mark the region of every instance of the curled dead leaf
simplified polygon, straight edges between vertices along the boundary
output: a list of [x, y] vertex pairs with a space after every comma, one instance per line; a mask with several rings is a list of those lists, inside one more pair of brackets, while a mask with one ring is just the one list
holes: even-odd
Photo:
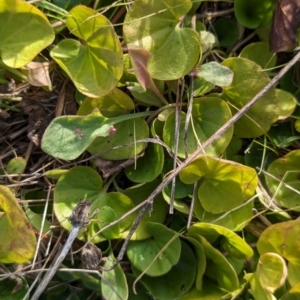
[[297, 31], [300, 25], [300, 0], [278, 0], [278, 4], [276, 10], [275, 15], [272, 26], [270, 36], [270, 51], [275, 52], [285, 51], [289, 49], [294, 46], [297, 40]]

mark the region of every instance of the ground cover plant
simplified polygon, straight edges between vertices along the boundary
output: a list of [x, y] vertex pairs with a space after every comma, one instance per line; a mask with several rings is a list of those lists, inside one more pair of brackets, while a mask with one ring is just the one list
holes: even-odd
[[0, 215], [0, 299], [153, 299], [165, 300], [182, 299], [271, 299], [294, 300], [300, 298], [300, 225], [298, 213], [300, 209], [299, 90], [299, 53], [297, 48], [300, 4], [298, 0], [262, 0], [208, 1], [174, 0], [157, 1], [145, 0], [125, 1], [99, 0], [41, 1], [0, 0], [0, 130], [1, 136]]

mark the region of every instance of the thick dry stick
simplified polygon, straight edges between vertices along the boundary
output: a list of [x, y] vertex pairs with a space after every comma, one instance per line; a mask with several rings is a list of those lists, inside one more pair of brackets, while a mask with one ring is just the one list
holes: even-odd
[[134, 233], [147, 210], [150, 209], [153, 203], [153, 200], [158, 193], [162, 191], [165, 186], [171, 182], [174, 177], [178, 175], [181, 170], [183, 169], [199, 156], [202, 151], [210, 145], [216, 140], [231, 126], [238, 120], [276, 83], [300, 58], [300, 50], [293, 58], [259, 93], [249, 102], [243, 107], [229, 120], [207, 140], [189, 157], [180, 165], [169, 174], [161, 183], [151, 194], [145, 201], [145, 203], [141, 210], [124, 242], [117, 258], [116, 264], [117, 263], [122, 260], [123, 257], [130, 239]]
[[71, 231], [65, 244], [63, 248], [54, 261], [47, 272], [31, 298], [31, 300], [38, 300], [41, 295], [58, 269], [64, 259], [82, 227], [86, 226], [89, 222], [89, 217], [90, 208], [91, 204], [89, 200], [84, 200], [78, 204], [73, 211], [69, 219], [72, 225]]

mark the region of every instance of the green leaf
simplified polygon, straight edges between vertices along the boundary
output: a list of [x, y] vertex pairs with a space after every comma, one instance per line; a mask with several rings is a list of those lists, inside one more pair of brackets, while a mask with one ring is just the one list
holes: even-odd
[[286, 91], [280, 89], [276, 89], [277, 96], [279, 100], [279, 119], [282, 120], [290, 116], [294, 111], [297, 105], [297, 102], [295, 97], [290, 93]]
[[233, 73], [230, 69], [219, 64], [215, 62], [208, 62], [210, 63], [203, 64], [199, 69], [195, 69], [192, 73], [192, 74], [204, 79], [206, 81], [214, 84], [215, 85], [223, 87], [223, 86], [227, 86], [231, 84], [233, 79]]
[[23, 173], [25, 169], [27, 164], [26, 160], [22, 157], [15, 157], [8, 162], [6, 166], [6, 172], [9, 174], [23, 174]]
[[226, 149], [224, 156], [225, 159], [232, 160], [236, 161], [235, 160], [234, 158], [238, 156], [238, 152], [241, 150], [242, 146], [242, 139], [235, 137], [233, 137], [230, 142], [230, 143]]
[[[101, 292], [101, 278], [95, 274], [91, 274], [80, 272], [81, 273], [76, 273], [76, 274], [73, 279], [73, 280], [77, 280], [80, 279], [83, 285], [89, 289], [90, 289], [96, 292]], [[66, 279], [69, 280], [71, 279]]]
[[[157, 299], [170, 300], [177, 299], [186, 293], [191, 287], [194, 282], [196, 273], [196, 261], [195, 256], [191, 248], [184, 242], [180, 240], [181, 246], [181, 251], [179, 260], [177, 264], [173, 266], [169, 272], [163, 276], [153, 277], [145, 275], [141, 278], [142, 283], [146, 286], [150, 293]], [[133, 268], [133, 272], [137, 277], [140, 273], [137, 269]]]
[[210, 32], [202, 30], [201, 32], [200, 30], [200, 36], [202, 52], [204, 53], [209, 51], [213, 49], [214, 47], [218, 45], [217, 37], [213, 34]]
[[122, 115], [127, 114], [134, 109], [134, 104], [131, 98], [125, 93], [119, 89], [116, 88], [110, 92], [102, 97], [94, 98], [85, 98], [83, 102], [80, 106], [77, 112], [77, 115], [87, 115], [91, 113], [97, 107], [101, 113], [105, 117], [110, 118], [117, 117]]
[[259, 65], [263, 69], [269, 69], [275, 67], [277, 59], [277, 55], [269, 51], [269, 45], [266, 43], [260, 42], [256, 42], [258, 43], [253, 43], [248, 45], [244, 47], [239, 56], [239, 57], [248, 59], [254, 62]]
[[205, 79], [200, 77], [196, 77], [194, 80], [194, 86], [193, 95], [194, 97], [198, 97], [207, 93], [208, 93], [215, 88], [215, 85], [206, 81]]
[[51, 56], [69, 76], [74, 83], [77, 89], [82, 93], [90, 97], [98, 97], [106, 94], [115, 88], [122, 75], [123, 70], [122, 51], [121, 45], [112, 25], [107, 18], [90, 8], [80, 5], [72, 9], [67, 19], [67, 28], [77, 37], [84, 41], [84, 44], [72, 39], [63, 39], [50, 53]]
[[51, 179], [57, 180], [58, 179], [64, 174], [69, 171], [67, 170], [69, 169], [52, 169], [47, 171], [43, 174], [46, 176]]
[[175, 233], [163, 225], [158, 223], [147, 222], [146, 228], [151, 237], [151, 238], [145, 240], [137, 241], [131, 241], [127, 248], [127, 255], [132, 265], [139, 270], [151, 276], [159, 276], [167, 273], [178, 261], [180, 257], [181, 250], [181, 246], [179, 237], [175, 237], [176, 233]]
[[97, 136], [108, 136], [112, 124], [110, 123], [109, 119], [105, 118], [96, 110], [93, 113], [87, 116], [62, 116], [54, 119], [47, 128], [42, 139], [42, 148], [44, 152], [57, 158], [69, 160], [77, 158], [81, 154], [82, 154], [91, 143]]
[[281, 299], [282, 300], [298, 300], [298, 299], [300, 295], [300, 281], [299, 283], [294, 285], [295, 286], [292, 286], [290, 290], [286, 293], [284, 295]]
[[213, 224], [211, 224], [200, 222], [202, 223], [197, 223], [191, 226], [188, 231], [188, 235], [192, 236], [195, 235], [200, 235], [207, 239], [209, 243], [213, 243], [220, 235], [224, 238], [221, 239], [221, 247], [230, 255], [236, 258], [243, 259], [249, 258], [253, 255], [253, 251], [251, 247], [240, 237], [232, 231], [224, 227]]
[[30, 221], [31, 225], [40, 232], [41, 231], [45, 234], [49, 234], [51, 230], [50, 228], [51, 224], [50, 223], [47, 219], [45, 221], [44, 219], [44, 224], [43, 231], [41, 227], [43, 221], [43, 217], [41, 215], [34, 212], [27, 206], [25, 206], [25, 211], [29, 221]]
[[160, 175], [163, 167], [164, 161], [164, 156], [163, 147], [157, 144], [151, 143], [146, 150], [144, 156], [137, 160], [136, 166], [132, 165], [126, 168], [125, 171], [126, 175], [131, 181], [139, 183], [144, 183], [152, 181]]
[[197, 260], [197, 266], [196, 283], [196, 287], [198, 290], [202, 290], [204, 288], [203, 283], [203, 277], [206, 267], [206, 258], [204, 250], [200, 242], [193, 238], [189, 237], [187, 237], [187, 240], [191, 243], [193, 244], [194, 248], [195, 255]]
[[53, 42], [54, 38], [54, 32], [47, 18], [42, 12], [32, 5], [20, 0], [0, 0], [0, 34], [1, 38], [0, 51], [3, 62], [8, 66], [14, 68], [18, 68], [27, 64], [45, 48]]
[[[248, 103], [256, 94], [271, 81], [268, 77], [258, 65], [253, 62], [243, 58], [230, 58], [223, 61], [222, 65], [230, 68], [234, 74], [234, 78], [232, 84], [223, 88], [222, 98], [226, 99], [230, 104], [230, 108], [234, 114], [242, 107]], [[270, 88], [267, 93], [263, 96], [249, 109], [247, 113], [236, 122], [234, 126], [234, 133], [239, 137], [243, 137], [247, 138], [252, 137], [257, 137], [266, 133], [270, 127], [278, 118], [279, 114], [278, 103], [278, 99], [276, 95], [275, 88]]]
[[[29, 285], [24, 277], [12, 279], [10, 278], [5, 278], [5, 280], [1, 280], [0, 283], [0, 294], [1, 300], [5, 300], [24, 299], [30, 299], [24, 296], [28, 293]], [[19, 280], [21, 281], [19, 283], [18, 279]]]
[[[174, 208], [179, 211], [185, 214], [189, 214], [190, 208], [189, 202], [185, 200], [193, 194], [193, 190], [194, 188], [192, 184], [186, 184], [181, 181], [179, 177], [180, 176], [176, 176], [176, 181], [174, 193]], [[164, 168], [163, 166], [162, 176], [165, 177], [173, 170], [173, 166], [174, 162], [173, 159], [167, 158], [166, 158], [164, 162]], [[164, 199], [169, 205], [171, 201], [172, 186], [172, 183], [170, 183], [163, 189], [162, 194]]]
[[[154, 198], [154, 202], [151, 214], [145, 214], [140, 223], [138, 227], [131, 238], [131, 240], [138, 240], [145, 239], [151, 237], [151, 234], [147, 230], [147, 222], [158, 223], [163, 223], [167, 214], [168, 210], [168, 205], [164, 200], [161, 194], [159, 194]], [[126, 189], [123, 193], [130, 198], [133, 202], [135, 206], [139, 205], [143, 200], [148, 198], [155, 188], [159, 185], [160, 181], [157, 179], [149, 183], [137, 185]], [[129, 232], [129, 231], [124, 231], [121, 236], [125, 239]], [[138, 211], [132, 214], [134, 219], [138, 216]]]
[[264, 289], [271, 293], [274, 293], [276, 289], [283, 285], [287, 276], [287, 268], [284, 259], [279, 255], [275, 253], [266, 253], [261, 255], [258, 262], [256, 272], [257, 278]]
[[192, 7], [192, 1], [188, 0], [170, 0], [162, 1], [138, 0], [133, 3], [125, 18], [123, 30], [128, 47], [130, 56], [135, 54], [131, 53], [129, 49], [142, 48], [150, 52], [151, 56], [148, 62], [148, 70], [153, 78], [163, 80], [170, 80], [177, 79], [189, 73], [198, 61], [200, 53], [200, 40], [197, 32], [188, 28], [180, 28], [179, 24], [182, 18]]
[[257, 243], [257, 248], [260, 254], [264, 254], [268, 252], [272, 252], [276, 253], [280, 255], [289, 261], [298, 262], [296, 263], [300, 264], [300, 240], [296, 238], [300, 235], [300, 220], [292, 220], [275, 224], [274, 224], [265, 229], [261, 235]]
[[260, 299], [262, 298], [266, 300], [275, 300], [274, 296], [269, 291], [265, 290], [263, 286], [260, 283], [260, 282], [257, 277], [256, 273], [248, 273], [244, 276], [244, 280], [245, 279], [250, 283], [251, 287], [249, 290], [249, 292], [253, 295], [254, 299]]
[[125, 273], [129, 290], [129, 300], [149, 300], [149, 292], [143, 284], [139, 281], [138, 281], [135, 286], [136, 294], [133, 290], [133, 286], [135, 279], [136, 279], [134, 275], [130, 273]]
[[203, 289], [199, 290], [196, 288], [191, 289], [191, 290], [180, 298], [180, 300], [218, 300], [222, 299], [223, 296], [227, 294], [227, 293], [216, 284], [206, 279], [203, 285]]
[[219, 287], [224, 289], [227, 291], [233, 291], [239, 288], [239, 284], [238, 277], [230, 263], [226, 259], [223, 255], [219, 250], [214, 248], [205, 238], [197, 234], [193, 235], [189, 234], [189, 236], [195, 239], [202, 244], [206, 257], [207, 262], [205, 275], [212, 280], [217, 282]]
[[291, 286], [293, 286], [300, 282], [300, 264], [298, 259], [296, 260], [290, 260], [288, 264], [288, 281]]
[[[152, 89], [148, 88], [145, 90], [140, 84], [136, 83], [129, 83], [131, 84], [127, 87], [130, 91], [132, 95], [139, 104], [146, 106], [154, 106], [159, 107], [163, 106], [164, 103], [162, 102], [161, 97], [158, 97], [157, 93], [155, 93]], [[160, 81], [154, 80], [157, 85], [158, 92], [163, 93], [164, 87], [164, 81]]]
[[[101, 287], [102, 295], [105, 299], [110, 300], [120, 300], [120, 299], [124, 300], [128, 299], [128, 288], [126, 278], [123, 270], [120, 265], [118, 263], [117, 267], [112, 270], [105, 272], [101, 273], [104, 279], [105, 277], [106, 281], [102, 280], [101, 283]], [[104, 265], [104, 268], [108, 268], [111, 267], [116, 260], [115, 259], [112, 252], [111, 252], [107, 259], [107, 260]], [[112, 290], [111, 286], [112, 288], [113, 286], [114, 290]]]
[[[270, 129], [268, 133], [268, 138], [273, 145], [273, 147], [275, 146], [281, 148], [287, 148], [293, 145], [294, 142], [300, 139], [300, 138], [297, 134], [296, 136], [293, 126], [294, 125], [290, 122], [278, 122], [273, 125]], [[273, 159], [271, 158], [270, 162], [272, 162], [278, 157], [273, 151]], [[266, 153], [270, 152], [270, 151], [267, 147], [266, 152]], [[271, 163], [267, 164], [265, 162], [265, 166], [267, 166]], [[257, 159], [262, 159], [261, 157], [257, 157]], [[262, 148], [264, 145], [260, 147]], [[269, 159], [270, 155], [268, 155]]]
[[14, 196], [8, 188], [0, 185], [0, 236], [2, 237], [0, 243], [0, 262], [8, 264], [15, 263], [25, 263], [32, 259], [35, 252], [36, 244], [36, 239], [35, 234], [24, 212], [17, 201]]
[[246, 0], [248, 1], [240, 0], [236, 0], [234, 4], [234, 9], [235, 15], [239, 23], [244, 26], [248, 28], [253, 29], [259, 27], [263, 27], [269, 24], [272, 20], [274, 12], [275, 0]]
[[300, 120], [299, 119], [295, 121], [297, 122], [294, 123], [295, 128], [297, 132], [300, 132]]
[[[188, 214], [190, 210], [190, 207], [185, 198], [181, 199], [175, 198], [174, 200], [174, 208], [180, 212], [184, 214]], [[176, 192], [178, 192], [187, 191], [189, 187], [182, 184], [178, 178], [176, 181], [175, 192], [175, 196], [176, 198]], [[167, 188], [165, 188], [162, 193], [163, 195], [164, 200], [170, 205], [171, 201], [171, 195]]]
[[[61, 159], [69, 160], [74, 159], [81, 155], [98, 136], [107, 136], [115, 134], [115, 129], [112, 125], [128, 120], [137, 118], [143, 116], [149, 115], [148, 112], [126, 115], [108, 119], [104, 117], [95, 109], [90, 115], [84, 116], [62, 116], [54, 119], [47, 128], [43, 136], [41, 149], [48, 154]], [[96, 153], [112, 148], [104, 144], [102, 149], [95, 148]], [[144, 147], [140, 145], [136, 148], [140, 149]], [[126, 140], [128, 143], [128, 139], [126, 136]]]
[[225, 47], [230, 46], [236, 42], [238, 40], [239, 36], [239, 29], [236, 22], [232, 19], [228, 18], [218, 18], [214, 24], [214, 31], [216, 32], [220, 46]]
[[[229, 108], [226, 103], [222, 99], [215, 97], [204, 97], [194, 99], [192, 115], [192, 119], [188, 127], [187, 140], [187, 148], [185, 150], [184, 140], [184, 129], [186, 117], [185, 113], [181, 111], [180, 122], [179, 140], [178, 151], [178, 156], [185, 159], [185, 151], [186, 150], [188, 154], [191, 154], [209, 138], [227, 121], [231, 118], [231, 113]], [[233, 129], [231, 126], [227, 131], [208, 147], [204, 151], [206, 155], [219, 156], [226, 148], [230, 141], [232, 136]], [[163, 130], [163, 138], [165, 143], [172, 149], [174, 148], [175, 117], [175, 113], [171, 113], [168, 117]]]
[[299, 180], [300, 172], [300, 150], [295, 150], [290, 152], [282, 158], [277, 159], [270, 164], [265, 175], [267, 185], [273, 196], [274, 201], [276, 201], [279, 205], [296, 210], [300, 210], [300, 196], [299, 198], [300, 190], [300, 184]]
[[[70, 169], [68, 172], [61, 176], [56, 185], [54, 192], [54, 211], [58, 220], [63, 228], [70, 230], [71, 225], [67, 218], [71, 215], [72, 211], [81, 199], [88, 199], [92, 202], [91, 213], [92, 213], [97, 209], [101, 210], [93, 218], [87, 229], [88, 237], [92, 237], [97, 232], [106, 225], [119, 218], [131, 209], [133, 208], [133, 203], [128, 197], [123, 194], [116, 192], [107, 193], [102, 187], [102, 180], [98, 173], [89, 167], [80, 166]], [[94, 244], [108, 238], [119, 238], [121, 233], [129, 228], [134, 220], [134, 216], [131, 215], [110, 228], [109, 228], [93, 239]], [[84, 239], [84, 235], [80, 234], [77, 238]]]
[[241, 231], [251, 220], [253, 216], [252, 207], [253, 209], [253, 201], [249, 201], [248, 203], [244, 203], [237, 207], [227, 211], [223, 213], [215, 214], [217, 213], [211, 213], [205, 210], [202, 205], [198, 194], [195, 195], [194, 209], [194, 213], [198, 220], [202, 222], [211, 223], [225, 227], [233, 231]]
[[235, 208], [241, 205], [252, 196], [254, 195], [258, 180], [255, 170], [246, 166], [234, 162], [202, 156], [194, 161], [180, 172], [180, 177], [183, 182], [187, 184], [195, 183], [200, 180], [198, 191], [198, 196], [204, 209], [209, 212], [214, 214], [223, 213]]
[[283, 222], [269, 226], [261, 235], [257, 243], [257, 248], [260, 254], [262, 255], [269, 252], [277, 253], [284, 258], [289, 262], [288, 267], [288, 279], [291, 285], [297, 284], [300, 280], [300, 241], [296, 238], [300, 233], [300, 221], [298, 220], [289, 221]]
[[[117, 220], [118, 216], [114, 209], [108, 206], [102, 206], [101, 209], [95, 218], [97, 222], [93, 222], [90, 227], [89, 230], [91, 237], [93, 234], [93, 232], [97, 232], [102, 228], [104, 224], [106, 225]], [[102, 234], [103, 237], [107, 239], [118, 239], [120, 236], [120, 227], [118, 223], [106, 229]]]
[[[116, 132], [112, 135], [106, 135], [106, 137], [97, 137], [90, 145], [87, 150], [92, 154], [98, 154], [102, 158], [109, 160], [116, 160], [127, 159], [135, 156], [143, 151], [146, 147], [147, 143], [141, 143], [135, 142], [141, 139], [149, 138], [149, 129], [147, 124], [145, 120], [138, 118], [130, 118], [134, 120], [125, 121], [114, 126]], [[131, 115], [125, 115], [113, 119], [117, 120], [119, 118], [127, 118]], [[113, 150], [111, 149], [115, 147], [119, 147]], [[128, 146], [124, 146], [128, 144], [132, 144]]]
[[273, 294], [277, 289], [283, 285], [287, 276], [287, 270], [285, 262], [283, 258], [279, 255], [275, 253], [266, 253], [260, 256], [255, 273], [250, 273], [246, 274], [244, 278], [249, 281], [251, 285], [250, 292], [254, 297], [256, 299], [262, 299], [274, 300], [276, 299]]

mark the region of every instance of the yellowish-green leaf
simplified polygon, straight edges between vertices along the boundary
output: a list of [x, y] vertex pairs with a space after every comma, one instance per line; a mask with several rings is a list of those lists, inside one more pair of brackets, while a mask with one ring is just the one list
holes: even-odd
[[24, 263], [29, 261], [34, 255], [36, 244], [36, 240], [34, 232], [24, 212], [9, 189], [3, 186], [0, 186], [0, 234], [1, 238], [0, 243], [0, 262], [5, 263]]
[[[242, 107], [248, 103], [256, 94], [270, 82], [269, 77], [265, 74], [260, 66], [250, 60], [242, 58], [228, 58], [221, 64], [228, 67], [234, 72], [234, 78], [231, 85], [224, 87], [222, 96], [230, 103], [230, 107], [234, 115], [241, 107]], [[246, 114], [235, 123], [234, 128], [234, 133], [240, 137], [256, 137], [264, 134], [269, 130], [271, 126], [278, 118], [279, 114], [278, 103], [278, 99], [274, 88], [270, 88], [267, 93], [248, 110]]]
[[113, 27], [107, 18], [90, 8], [79, 5], [72, 9], [67, 19], [67, 26], [72, 33], [84, 41], [84, 44], [76, 40], [70, 39], [64, 39], [53, 49], [50, 54], [61, 67], [70, 77], [79, 91], [84, 94], [90, 97], [98, 97], [106, 94], [115, 88], [123, 72], [122, 49], [118, 38]]
[[1, 39], [0, 48], [1, 57], [4, 63], [10, 67], [14, 68], [18, 68], [23, 66], [30, 62], [38, 53], [52, 43], [54, 39], [54, 32], [46, 16], [38, 9], [32, 5], [24, 1], [18, 0], [0, 0], [0, 35]]
[[181, 28], [179, 25], [181, 19], [192, 7], [192, 1], [188, 0], [167, 0], [163, 1], [141, 0], [135, 0], [126, 16], [123, 28], [130, 55], [130, 49], [141, 48], [151, 53], [151, 57], [148, 62], [148, 70], [153, 78], [163, 80], [170, 80], [179, 78], [187, 74], [197, 64], [200, 53], [200, 39], [197, 32], [188, 28]]
[[254, 195], [258, 182], [257, 174], [254, 169], [231, 161], [202, 156], [197, 159], [181, 171], [180, 178], [184, 183], [189, 184], [194, 183], [201, 180], [198, 190], [198, 196], [204, 209], [209, 212], [216, 214], [226, 212], [241, 205], [252, 196]]

